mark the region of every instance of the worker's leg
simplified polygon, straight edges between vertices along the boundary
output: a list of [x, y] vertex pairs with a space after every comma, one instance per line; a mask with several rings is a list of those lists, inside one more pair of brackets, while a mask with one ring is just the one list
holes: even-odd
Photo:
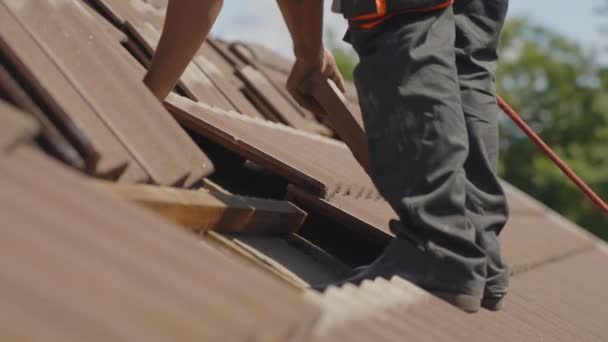
[[508, 286], [508, 269], [501, 257], [498, 237], [507, 220], [508, 210], [505, 195], [496, 175], [498, 160], [498, 119], [499, 109], [496, 102], [495, 75], [499, 36], [503, 26], [508, 6], [508, 0], [460, 0], [455, 2], [454, 7], [456, 22], [456, 55], [462, 103], [469, 136], [469, 155], [465, 165], [467, 177], [467, 207], [468, 215], [477, 231], [477, 243], [485, 250], [488, 257], [487, 280], [485, 298], [489, 303], [504, 296]]
[[[395, 226], [398, 237], [389, 247], [383, 256], [389, 259], [395, 274], [414, 272], [422, 287], [462, 293], [481, 299], [486, 273], [486, 253], [476, 245], [476, 232], [465, 214], [466, 189], [467, 185], [464, 164], [468, 154], [467, 128], [461, 106], [454, 51], [455, 29], [453, 12], [451, 8], [424, 14], [402, 15], [370, 30], [357, 29], [351, 30], [351, 40], [360, 57], [360, 63], [354, 72], [368, 137], [372, 178], [382, 194], [400, 216], [401, 224]], [[424, 251], [424, 256], [415, 260], [404, 241], [415, 241], [414, 248]], [[398, 249], [403, 249], [400, 260]]]
[[214, 23], [222, 7], [223, 0], [169, 0], [163, 31], [149, 70], [143, 81], [159, 99], [163, 100], [175, 86], [186, 68], [205, 39]]

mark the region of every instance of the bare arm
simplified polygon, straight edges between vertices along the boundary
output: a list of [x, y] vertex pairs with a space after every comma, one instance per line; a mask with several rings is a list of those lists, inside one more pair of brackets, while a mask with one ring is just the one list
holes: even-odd
[[289, 91], [299, 104], [318, 114], [324, 113], [308, 91], [301, 87], [314, 72], [319, 72], [334, 81], [340, 90], [344, 91], [344, 81], [335, 63], [333, 55], [324, 48], [322, 37], [323, 33], [323, 0], [277, 0], [282, 13], [293, 40], [296, 61], [288, 81], [287, 87]]
[[324, 49], [322, 40], [323, 28], [323, 0], [277, 0], [285, 21], [292, 37], [294, 45], [294, 52], [297, 58], [312, 62], [318, 62], [322, 60]]
[[162, 34], [150, 68], [143, 81], [160, 100], [167, 97], [206, 38], [222, 7], [223, 0], [169, 0], [165, 22]]

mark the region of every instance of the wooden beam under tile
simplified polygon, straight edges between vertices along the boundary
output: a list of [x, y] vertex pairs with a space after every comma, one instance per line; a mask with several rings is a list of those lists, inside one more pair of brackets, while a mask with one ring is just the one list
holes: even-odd
[[0, 100], [0, 148], [4, 151], [9, 150], [21, 143], [32, 139], [38, 132], [40, 127], [36, 121], [25, 113], [19, 111], [19, 110], [5, 102]]
[[127, 185], [103, 182], [99, 185], [105, 187], [118, 194], [151, 210], [173, 222], [195, 231], [208, 231], [212, 230], [227, 233], [241, 232], [254, 233], [291, 233], [297, 231], [305, 221], [307, 214], [297, 207], [289, 202], [238, 196], [219, 192], [210, 192], [206, 190], [185, 190], [173, 188], [148, 185]]

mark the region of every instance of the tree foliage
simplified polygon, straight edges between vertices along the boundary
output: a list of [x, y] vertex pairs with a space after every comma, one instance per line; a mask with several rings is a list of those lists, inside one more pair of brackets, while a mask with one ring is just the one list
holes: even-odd
[[[501, 61], [497, 75], [498, 92], [512, 105], [541, 137], [602, 197], [607, 198], [608, 192], [608, 71], [597, 64], [594, 52], [585, 50], [575, 41], [570, 40], [558, 33], [520, 18], [507, 23], [501, 42]], [[567, 217], [600, 236], [608, 239], [608, 221], [552, 163], [510, 122], [503, 120], [501, 139], [502, 154], [501, 163], [501, 173], [504, 178]]]
[[348, 49], [343, 46], [346, 44], [340, 44], [338, 37], [335, 32], [331, 31], [327, 31], [325, 34], [325, 39], [328, 43], [328, 47], [332, 52], [336, 60], [337, 65], [343, 76], [345, 80], [349, 81], [353, 81], [353, 72], [358, 60], [356, 55], [352, 49]]

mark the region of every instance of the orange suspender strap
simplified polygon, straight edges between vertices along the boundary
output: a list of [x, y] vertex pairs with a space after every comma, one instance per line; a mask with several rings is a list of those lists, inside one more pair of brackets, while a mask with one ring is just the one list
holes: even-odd
[[[397, 15], [411, 13], [420, 13], [429, 12], [446, 8], [452, 5], [455, 0], [448, 0], [445, 2], [431, 7], [415, 9], [411, 9], [392, 13], [388, 14], [387, 11], [386, 0], [376, 0], [377, 12], [369, 14], [363, 15], [350, 19], [351, 23], [353, 23], [355, 27], [365, 29], [370, 29], [376, 26]], [[363, 23], [358, 23], [362, 21], [366, 21]]]
[[376, 7], [377, 11], [376, 12], [358, 16], [350, 19], [352, 21], [361, 21], [374, 20], [383, 17], [387, 15], [387, 7], [386, 0], [376, 0]]

